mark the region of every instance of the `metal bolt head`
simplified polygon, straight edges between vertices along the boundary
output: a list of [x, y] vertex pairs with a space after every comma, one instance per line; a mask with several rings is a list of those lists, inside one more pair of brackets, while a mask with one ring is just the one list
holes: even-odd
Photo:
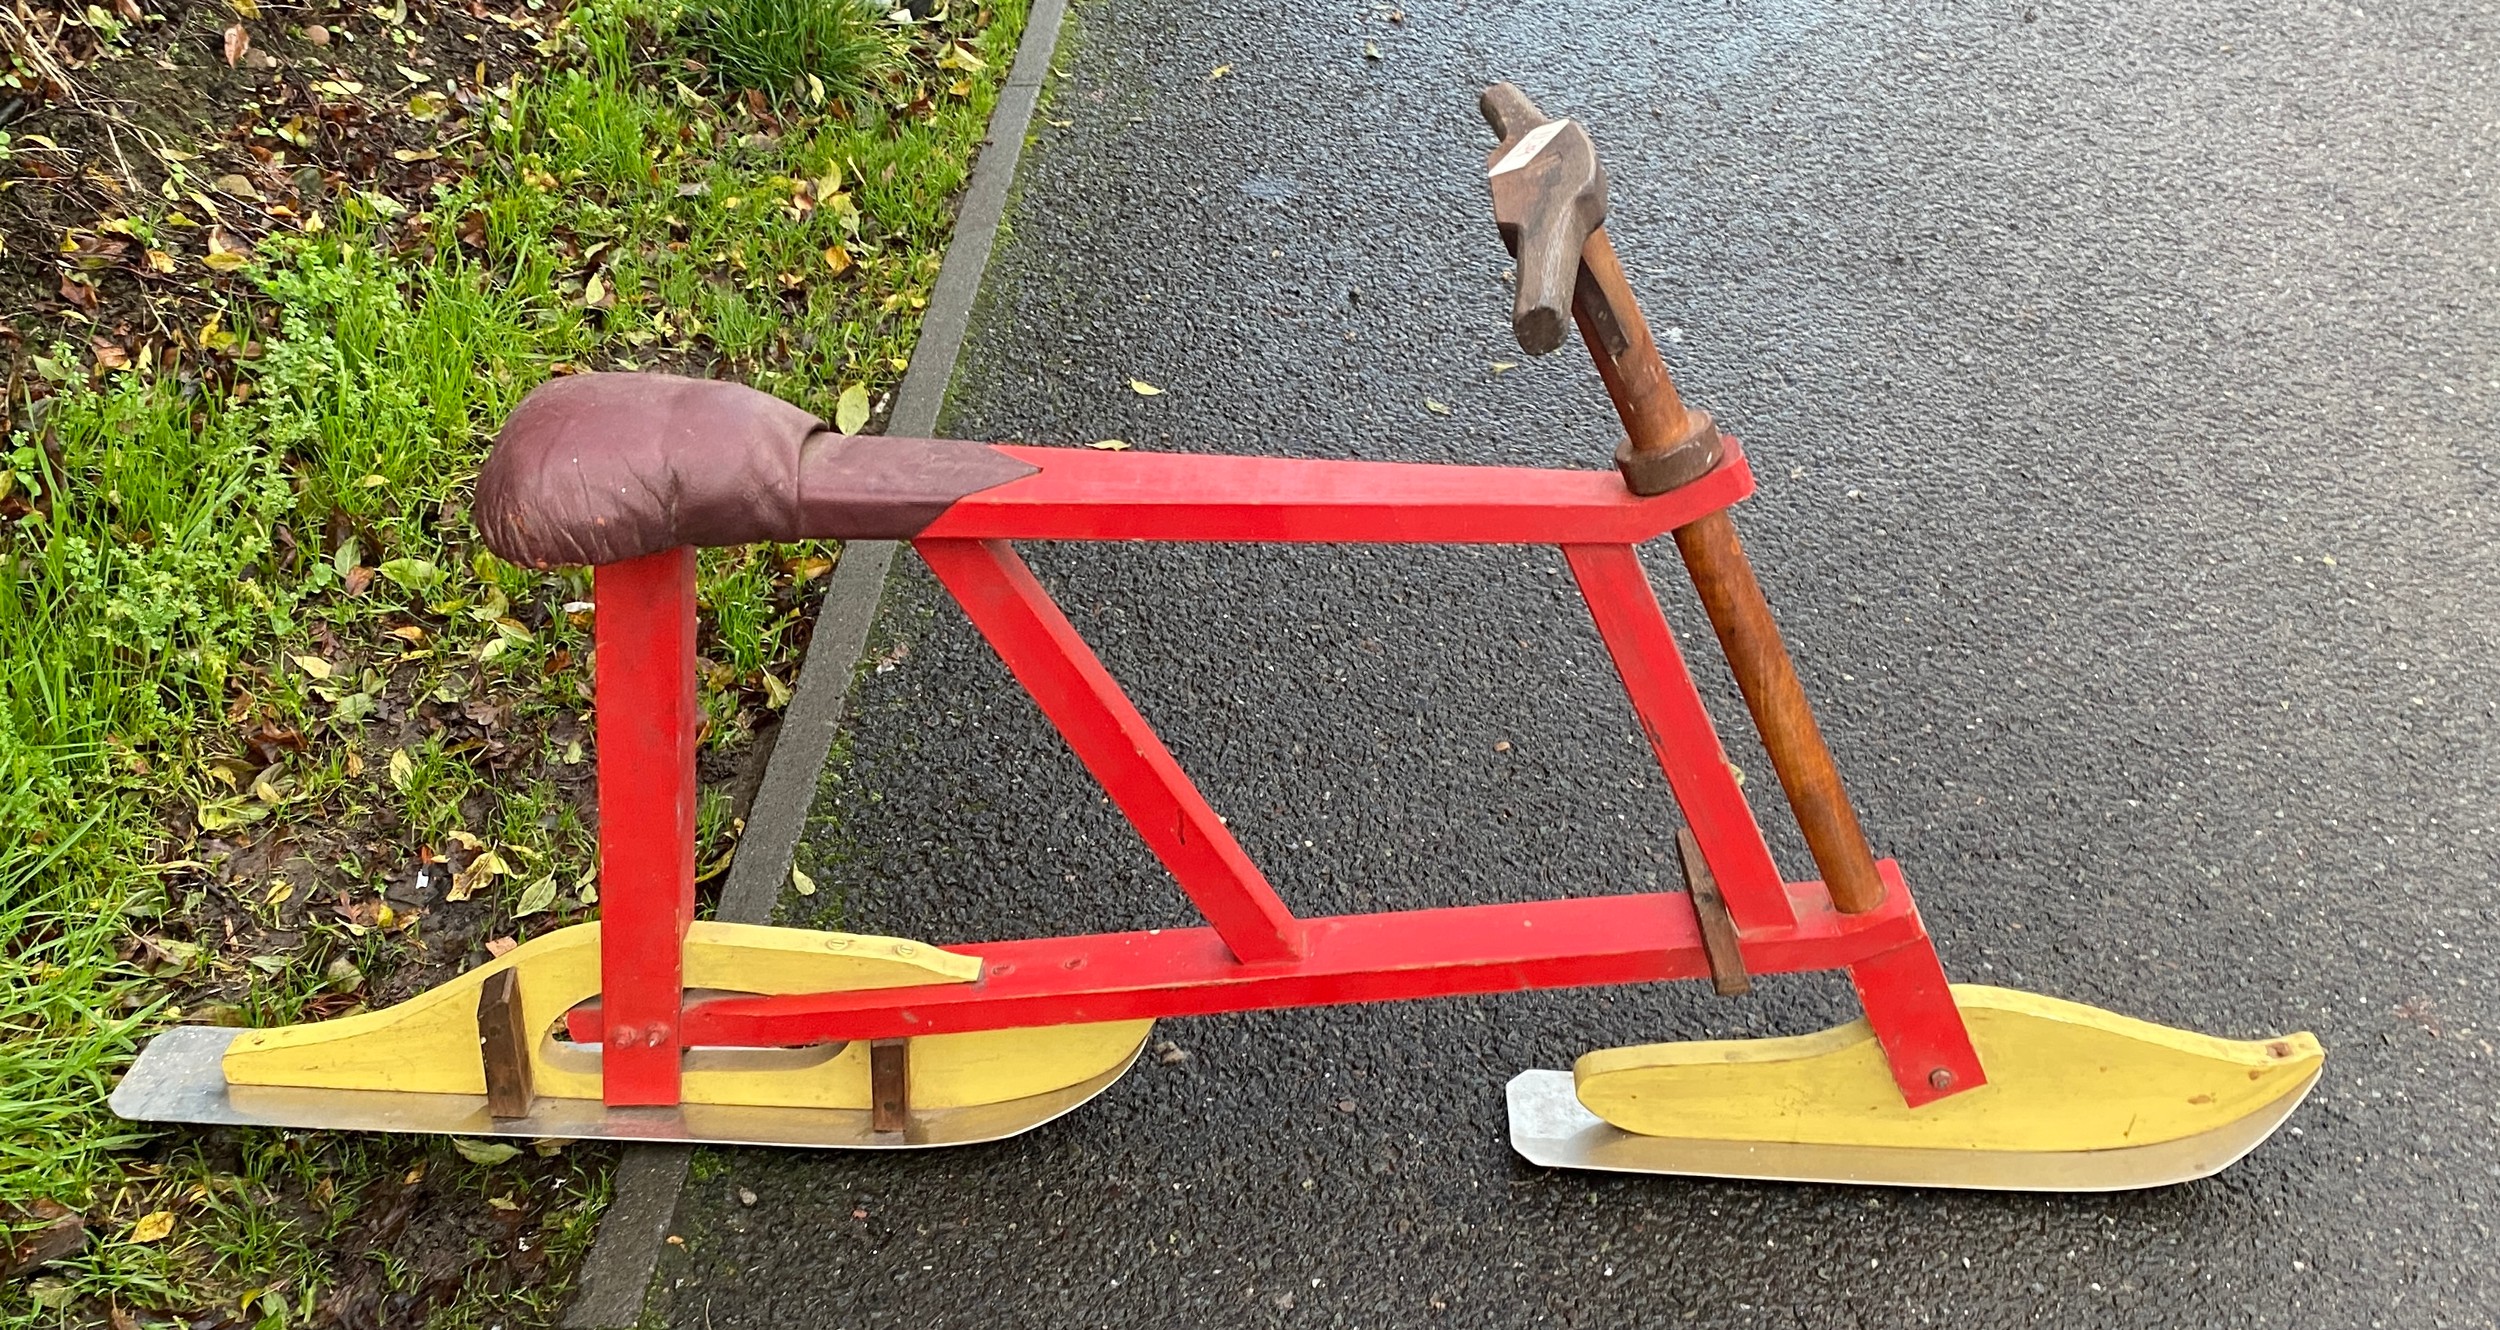
[[1950, 1089], [1955, 1083], [1955, 1076], [1948, 1068], [1939, 1067], [1932, 1070], [1928, 1077], [1928, 1083], [1938, 1091]]

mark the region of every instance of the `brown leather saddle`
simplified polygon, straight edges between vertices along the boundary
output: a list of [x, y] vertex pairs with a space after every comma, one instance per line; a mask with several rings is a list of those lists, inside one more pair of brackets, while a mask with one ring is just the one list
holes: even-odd
[[840, 434], [818, 418], [769, 394], [738, 384], [645, 373], [597, 373], [556, 378], [535, 390], [512, 412], [478, 478], [477, 521], [486, 543], [498, 556], [529, 567], [614, 563], [679, 546], [716, 546], [809, 539], [908, 539], [923, 530], [960, 498], [1033, 473], [1035, 468], [984, 444], [963, 441]]

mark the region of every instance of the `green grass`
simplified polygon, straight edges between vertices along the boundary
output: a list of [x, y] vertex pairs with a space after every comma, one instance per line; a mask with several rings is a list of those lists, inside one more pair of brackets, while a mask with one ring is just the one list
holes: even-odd
[[872, 0], [710, 0], [690, 12], [686, 35], [724, 87], [733, 90], [755, 89], [777, 99], [821, 102], [828, 96], [849, 96], [864, 90], [884, 63], [891, 40], [891, 27], [883, 20], [887, 6]]
[[[839, 82], [813, 67], [844, 116], [793, 114], [773, 131], [680, 83], [676, 19], [632, 4], [586, 7], [557, 31], [570, 59], [499, 97], [472, 148], [471, 173], [418, 214], [355, 195], [316, 233], [260, 246], [248, 304], [185, 336], [186, 356], [160, 372], [96, 374], [78, 350], [54, 349], [0, 481], [36, 510], [0, 526], [10, 580], [0, 592], [0, 1205], [54, 1198], [88, 1215], [87, 1252], [0, 1290], [0, 1328], [100, 1319], [100, 1309], [217, 1310], [266, 1327], [307, 1320], [375, 1203], [421, 1165], [480, 1204], [518, 1189], [559, 1259], [585, 1242], [604, 1181], [596, 1151], [526, 1172], [462, 1161], [443, 1145], [270, 1132], [166, 1139], [108, 1116], [104, 1096], [144, 1035], [175, 1017], [275, 1022], [342, 1011], [425, 942], [424, 924], [288, 915], [276, 879], [252, 881], [242, 899], [263, 926], [290, 920], [291, 948], [258, 958], [228, 955], [200, 913], [219, 895], [190, 856], [203, 832], [243, 838], [374, 828], [324, 850], [343, 891], [378, 901], [370, 839], [443, 847], [469, 836], [510, 865], [478, 886], [515, 911], [552, 881], [553, 900], [515, 920], [521, 931], [586, 917], [593, 837], [563, 785], [588, 755], [559, 749], [499, 771], [479, 747], [402, 734], [381, 714], [392, 700], [488, 701], [525, 735], [585, 710], [587, 576], [506, 566], [471, 540], [465, 504], [490, 432], [526, 391], [561, 366], [688, 369], [751, 381], [829, 417], [845, 390], [877, 402], [905, 364], [967, 166], [1022, 20], [1021, 3], [1005, 0], [938, 31], [877, 31], [884, 53]], [[796, 585], [823, 554], [796, 546], [707, 553], [702, 585], [707, 743], [734, 746], [785, 693], [794, 662]], [[549, 1293], [495, 1293], [482, 1283], [431, 1319], [457, 1325], [491, 1294], [499, 1317], [544, 1318]], [[302, 740], [264, 767], [242, 742], [255, 726]], [[726, 806], [706, 799], [707, 858], [727, 848]], [[169, 1237], [131, 1241], [142, 1215], [175, 1215]], [[779, 40], [756, 70], [819, 47]], [[716, 9], [701, 34], [729, 68]]]

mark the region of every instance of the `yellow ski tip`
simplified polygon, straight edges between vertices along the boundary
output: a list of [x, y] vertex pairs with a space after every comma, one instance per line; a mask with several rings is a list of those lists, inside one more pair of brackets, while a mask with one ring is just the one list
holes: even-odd
[[[1865, 1021], [1792, 1038], [1664, 1044], [1596, 1051], [1580, 1059], [1573, 1072], [1574, 1097], [1595, 1118], [1633, 1136], [1781, 1157], [1792, 1170], [1799, 1151], [1911, 1152], [1936, 1157], [1897, 1180], [1941, 1185], [2032, 1186], [2090, 1189], [2096, 1166], [2118, 1186], [2156, 1185], [2182, 1169], [2219, 1170], [2268, 1135], [2314, 1083], [2324, 1060], [2319, 1042], [2307, 1032], [2266, 1040], [2232, 1041], [2166, 1027], [2066, 1001], [2002, 988], [1960, 984], [1953, 988], [1990, 1083], [1913, 1110], [1905, 1104]], [[2159, 1164], [2125, 1163], [2115, 1155], [2164, 1147], [2170, 1159]], [[1972, 1177], [2057, 1176], [2064, 1183], [1954, 1180], [1956, 1172]], [[1739, 1176], [1784, 1176], [1744, 1169]]]

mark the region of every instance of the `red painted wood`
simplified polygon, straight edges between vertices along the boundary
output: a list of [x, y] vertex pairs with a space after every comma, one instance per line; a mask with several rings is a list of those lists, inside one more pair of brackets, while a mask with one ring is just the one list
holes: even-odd
[[613, 1014], [617, 1038], [603, 1042], [603, 1096], [609, 1105], [672, 1105], [680, 1101], [682, 945], [694, 913], [697, 699], [695, 668], [696, 594], [695, 552], [683, 547], [595, 569], [595, 687], [601, 868], [601, 973], [604, 1004]]
[[1639, 543], [1750, 495], [1754, 481], [1734, 438], [1728, 438], [1724, 461], [1704, 478], [1665, 494], [1643, 499], [1630, 494], [1614, 471], [1583, 471], [1003, 446], [1000, 450], [1041, 468], [1036, 474], [960, 499], [921, 535], [925, 539], [1026, 539], [1296, 542]]
[[1244, 962], [1289, 960], [1303, 953], [1302, 927], [1018, 555], [1007, 542], [923, 539], [914, 546], [1215, 930]]
[[[687, 1042], [705, 1046], [769, 1046], [1105, 1021], [1706, 977], [1709, 968], [1694, 913], [1680, 893], [1653, 893], [1331, 917], [1305, 921], [1309, 952], [1297, 962], [1241, 965], [1211, 929], [1168, 930], [973, 944], [947, 949], [984, 959], [984, 975], [975, 983], [805, 995], [713, 999], [688, 1005]], [[1873, 954], [1925, 947], [1905, 887], [1874, 912], [1848, 917], [1833, 910], [1819, 882], [1792, 885], [1798, 923], [1747, 939], [1747, 964], [1756, 974], [1841, 968]], [[574, 1013], [569, 1028], [579, 1041], [599, 1038], [601, 1014], [588, 1006]], [[1897, 868], [1886, 860], [1882, 871], [1897, 885]]]
[[1635, 550], [1629, 546], [1573, 544], [1563, 550], [1620, 675], [1634, 711], [1742, 935], [1790, 924], [1790, 899], [1755, 820]]
[[[1913, 1107], [1986, 1084], [1986, 1077], [1933, 946], [1921, 927], [1916, 941], [1850, 964], [1852, 983], [1907, 1102]], [[1891, 898], [1905, 893], [1896, 876], [1886, 874], [1887, 900], [1879, 909], [1891, 910]]]

